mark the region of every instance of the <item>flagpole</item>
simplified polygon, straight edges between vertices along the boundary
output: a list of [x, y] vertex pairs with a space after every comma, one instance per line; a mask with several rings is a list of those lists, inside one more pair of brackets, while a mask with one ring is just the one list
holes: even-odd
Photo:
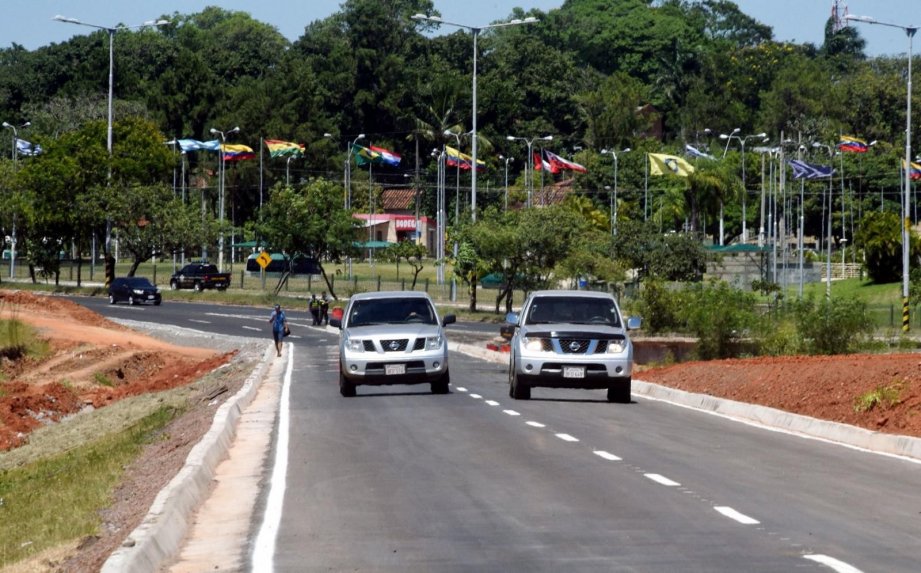
[[649, 152], [646, 153], [646, 158], [644, 162], [644, 223], [648, 220], [647, 210], [648, 202], [648, 186], [649, 164]]

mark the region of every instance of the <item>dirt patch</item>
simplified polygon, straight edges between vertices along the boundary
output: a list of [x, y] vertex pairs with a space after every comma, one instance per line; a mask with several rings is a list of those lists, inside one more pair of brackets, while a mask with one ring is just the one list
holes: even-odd
[[635, 378], [690, 392], [704, 394], [771, 407], [807, 416], [861, 427], [875, 431], [921, 437], [921, 354], [854, 355], [821, 357], [797, 356], [793, 357], [761, 358], [684, 363], [660, 368], [643, 369], [635, 374]]

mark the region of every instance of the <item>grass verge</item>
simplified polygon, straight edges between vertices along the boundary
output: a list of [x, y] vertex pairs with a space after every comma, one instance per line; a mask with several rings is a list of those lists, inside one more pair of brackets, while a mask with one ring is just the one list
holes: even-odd
[[127, 466], [138, 454], [143, 446], [156, 438], [157, 432], [182, 412], [174, 406], [162, 406], [123, 430], [115, 431], [90, 442], [53, 456], [18, 467], [0, 470], [0, 567], [12, 564], [53, 547], [95, 533], [101, 524], [99, 510], [110, 503], [110, 496]]

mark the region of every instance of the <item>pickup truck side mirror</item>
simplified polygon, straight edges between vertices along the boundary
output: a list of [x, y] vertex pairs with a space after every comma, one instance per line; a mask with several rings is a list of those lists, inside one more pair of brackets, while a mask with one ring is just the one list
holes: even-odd
[[456, 322], [456, 315], [452, 314], [448, 314], [443, 317], [442, 322], [442, 326], [446, 326], [450, 324], [452, 324]]
[[627, 330], [636, 330], [641, 328], [642, 322], [641, 317], [629, 317], [627, 320]]
[[505, 319], [506, 323], [511, 324], [509, 325], [517, 326], [520, 318], [519, 313], [515, 312], [511, 312], [506, 315]]

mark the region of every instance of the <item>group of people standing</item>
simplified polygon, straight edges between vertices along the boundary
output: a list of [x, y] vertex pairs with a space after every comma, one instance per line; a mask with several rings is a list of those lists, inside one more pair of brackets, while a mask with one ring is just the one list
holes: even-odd
[[[276, 304], [272, 313], [269, 318], [269, 322], [272, 326], [273, 337], [278, 357], [282, 355], [283, 338], [290, 333], [285, 314], [280, 305]], [[328, 325], [329, 321], [328, 313], [329, 309], [329, 300], [324, 290], [319, 298], [313, 293], [307, 305], [313, 320], [312, 326]]]

